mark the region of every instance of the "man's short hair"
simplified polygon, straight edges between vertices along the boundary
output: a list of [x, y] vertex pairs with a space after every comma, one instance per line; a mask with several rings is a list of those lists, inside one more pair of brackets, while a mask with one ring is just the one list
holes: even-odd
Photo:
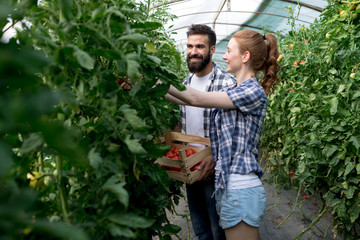
[[202, 35], [207, 35], [209, 40], [209, 45], [210, 47], [216, 44], [216, 35], [214, 31], [208, 26], [203, 24], [192, 24], [188, 29], [187, 33], [187, 37], [189, 37], [191, 35], [201, 34]]

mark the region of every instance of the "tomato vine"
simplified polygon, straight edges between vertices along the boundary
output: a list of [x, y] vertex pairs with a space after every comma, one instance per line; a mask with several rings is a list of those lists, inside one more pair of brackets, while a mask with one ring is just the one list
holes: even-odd
[[308, 27], [294, 25], [294, 9], [288, 10], [293, 14], [288, 23], [293, 27], [285, 36], [280, 36], [281, 58], [278, 59], [282, 68], [280, 72], [281, 82], [274, 94], [270, 96], [262, 143], [266, 150], [265, 155], [271, 175], [284, 188], [290, 188], [289, 171], [293, 172], [294, 181], [302, 184], [303, 191], [309, 195], [317, 195], [323, 200], [324, 208], [333, 215], [333, 226], [340, 235], [356, 240], [359, 236], [360, 191], [359, 184], [360, 164], [359, 160], [360, 138], [359, 124], [360, 90], [360, 74], [358, 70], [360, 59], [359, 49], [360, 39], [358, 14], [360, 10], [355, 1], [329, 1], [320, 18]]
[[[0, 3], [0, 23], [3, 28], [9, 16], [16, 22], [27, 20], [22, 29], [8, 44], [0, 43], [1, 104], [0, 117], [1, 134], [0, 147], [0, 209], [9, 209], [0, 213], [0, 232], [12, 239], [32, 239], [42, 237], [77, 239], [105, 239], [109, 238], [138, 239], [148, 239], [155, 235], [165, 240], [180, 230], [177, 226], [170, 224], [164, 209], [172, 210], [172, 205], [177, 203], [181, 195], [179, 182], [174, 181], [158, 166], [153, 165], [155, 159], [165, 154], [169, 148], [157, 144], [157, 137], [163, 134], [164, 128], [171, 129], [178, 121], [177, 109], [162, 97], [167, 90], [166, 85], [153, 87], [157, 79], [180, 86], [185, 73], [181, 54], [176, 50], [174, 42], [167, 34], [163, 26], [167, 19], [174, 18], [163, 9], [149, 11], [152, 7], [150, 0], [145, 4], [127, 0], [105, 1], [60, 0], [56, 1], [17, 1], [7, 0]], [[118, 82], [119, 76], [127, 77], [131, 90], [122, 89]]]

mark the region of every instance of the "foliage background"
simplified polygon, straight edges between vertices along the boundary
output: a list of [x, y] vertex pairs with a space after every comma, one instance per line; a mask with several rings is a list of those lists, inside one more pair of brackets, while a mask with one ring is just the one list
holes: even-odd
[[[132, 1], [93, 1], [71, 0], [47, 1], [1, 1], [0, 21], [1, 29], [8, 22], [6, 18], [10, 16], [15, 22], [25, 19], [32, 24], [19, 33], [8, 44], [0, 43], [0, 73], [1, 77], [0, 116], [0, 233], [9, 239], [61, 238], [74, 239], [105, 239], [110, 238], [133, 239], [149, 239], [156, 235], [163, 239], [170, 239], [170, 235], [179, 231], [179, 227], [169, 224], [164, 209], [171, 210], [181, 195], [179, 183], [170, 179], [164, 171], [153, 164], [155, 159], [167, 152], [168, 148], [157, 144], [157, 137], [162, 135], [165, 127], [172, 128], [178, 120], [176, 108], [162, 98], [169, 85], [153, 87], [157, 79], [179, 86], [185, 73], [180, 52], [176, 50], [173, 42], [165, 32], [162, 24], [174, 16], [167, 14], [165, 8], [150, 12], [151, 4], [136, 4]], [[130, 77], [132, 89], [128, 91], [122, 89], [117, 82], [120, 76]]]
[[[359, 227], [360, 199], [359, 195], [360, 167], [359, 157], [360, 139], [359, 113], [360, 101], [360, 75], [358, 69], [360, 62], [359, 43], [360, 45], [359, 19], [358, 15], [360, 11], [356, 1], [328, 1], [329, 5], [324, 10], [320, 18], [307, 28], [303, 26], [295, 26], [294, 19], [296, 14], [294, 9], [289, 8], [291, 31], [283, 36], [279, 35], [279, 46], [282, 52], [280, 63], [282, 68], [280, 72], [281, 83], [275, 92], [270, 96], [267, 115], [264, 125], [262, 144], [266, 151], [264, 157], [267, 161], [267, 169], [270, 173], [270, 181], [277, 184], [282, 188], [301, 188], [301, 194], [308, 196], [319, 196], [323, 202], [323, 208], [319, 213], [320, 218], [326, 211], [330, 211], [334, 218], [333, 226], [341, 236], [357, 239], [360, 235]], [[294, 172], [293, 177], [288, 173]]]

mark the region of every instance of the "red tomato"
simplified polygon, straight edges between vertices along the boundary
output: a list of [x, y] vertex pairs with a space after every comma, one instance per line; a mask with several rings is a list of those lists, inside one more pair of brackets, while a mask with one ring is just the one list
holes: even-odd
[[181, 168], [172, 167], [168, 167], [169, 169], [168, 170], [180, 172], [183, 171]]
[[198, 162], [197, 164], [190, 168], [191, 171], [193, 171], [197, 170], [199, 166], [202, 162], [203, 161]]
[[186, 149], [186, 153], [187, 157], [188, 157], [196, 153], [194, 149], [190, 148], [188, 149]]
[[173, 152], [170, 151], [164, 156], [168, 158], [173, 158], [175, 156]]

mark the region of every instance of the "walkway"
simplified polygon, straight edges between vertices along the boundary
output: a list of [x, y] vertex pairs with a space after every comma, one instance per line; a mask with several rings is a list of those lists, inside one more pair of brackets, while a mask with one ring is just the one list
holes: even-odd
[[[273, 186], [269, 184], [264, 184], [267, 195], [267, 208], [268, 210], [265, 215], [264, 220], [260, 228], [260, 233], [263, 240], [290, 240], [309, 226], [311, 222], [303, 219], [299, 208], [297, 207], [292, 215], [279, 228], [275, 228], [291, 213], [295, 203], [297, 191], [283, 190], [279, 193], [280, 202], [278, 202], [278, 198], [275, 190]], [[170, 222], [177, 225], [182, 228], [177, 237], [173, 235], [172, 239], [191, 240], [196, 240], [191, 225], [188, 208], [185, 200], [182, 199], [176, 209], [178, 215], [169, 215]], [[325, 238], [325, 233], [331, 222], [331, 214], [325, 214], [317, 224], [299, 240], [342, 240], [342, 238], [335, 236], [332, 228], [329, 228]], [[318, 200], [310, 198], [305, 200], [302, 207], [304, 213], [309, 219], [314, 219], [321, 209], [321, 204]], [[292, 206], [289, 204], [291, 195]], [[275, 208], [274, 205], [278, 205]]]

